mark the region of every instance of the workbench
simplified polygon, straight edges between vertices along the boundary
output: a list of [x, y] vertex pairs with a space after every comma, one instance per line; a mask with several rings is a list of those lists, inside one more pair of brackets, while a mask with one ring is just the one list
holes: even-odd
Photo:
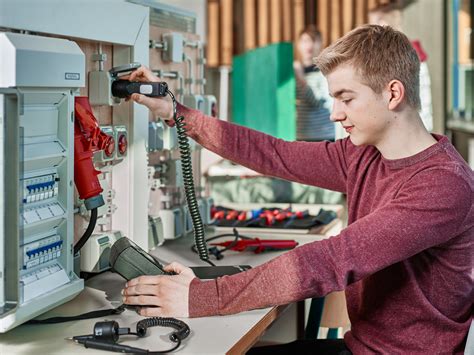
[[[181, 354], [243, 354], [258, 341], [269, 327], [286, 311], [289, 305], [284, 305], [264, 309], [249, 311], [234, 315], [187, 319], [183, 319], [191, 329], [191, 335], [184, 340], [182, 346], [175, 352]], [[34, 325], [24, 324], [4, 334], [0, 334], [0, 354], [107, 354], [102, 350], [89, 349], [64, 339], [76, 335], [91, 334], [95, 323], [104, 320], [104, 318], [93, 319], [46, 325]], [[121, 304], [122, 298], [120, 292], [124, 286], [125, 280], [118, 275], [110, 272], [106, 272], [88, 279], [84, 291], [71, 301], [44, 314], [40, 318], [47, 318], [55, 316], [67, 316], [79, 314], [94, 310], [116, 307]], [[150, 253], [165, 261], [176, 261], [188, 266], [205, 265], [191, 249], [193, 242], [192, 235], [169, 241], [157, 248]], [[145, 338], [122, 337], [120, 342], [132, 346], [156, 351], [170, 349], [173, 345], [168, 338], [171, 328], [152, 327]], [[267, 233], [264, 231], [251, 234], [259, 238], [280, 239], [294, 239], [301, 245], [336, 235], [342, 229], [342, 222], [338, 219], [320, 234]], [[249, 252], [241, 252], [227, 251], [223, 260], [213, 261], [218, 265], [246, 265], [257, 266], [277, 256], [279, 252], [271, 252], [256, 254]], [[143, 318], [131, 310], [126, 310], [123, 314], [105, 317], [109, 320], [117, 320], [121, 327], [130, 327], [133, 331], [137, 321]], [[323, 206], [341, 213], [342, 205]], [[221, 230], [211, 230], [206, 237], [221, 233]], [[312, 213], [318, 211], [321, 206], [310, 206]], [[238, 205], [230, 206], [238, 209]], [[255, 207], [246, 205], [249, 209]]]

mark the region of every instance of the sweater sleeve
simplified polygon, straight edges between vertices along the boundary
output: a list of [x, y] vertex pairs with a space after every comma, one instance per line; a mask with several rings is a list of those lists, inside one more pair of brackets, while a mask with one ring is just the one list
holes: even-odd
[[337, 290], [343, 290], [346, 286], [436, 245], [440, 245], [473, 226], [472, 191], [467, 182], [453, 172], [449, 173], [430, 170], [420, 173], [405, 185], [394, 200], [350, 225], [337, 236], [321, 241], [306, 244], [246, 272], [209, 281], [193, 280], [189, 293], [189, 311], [191, 317], [231, 314], [247, 310], [284, 304], [311, 297], [323, 296]]
[[342, 192], [346, 190], [347, 155], [346, 150], [354, 147], [347, 139], [334, 142], [288, 142], [254, 130], [204, 115], [199, 111], [190, 109], [179, 104], [178, 113], [185, 117], [186, 126], [189, 135], [201, 145], [224, 158], [245, 166], [262, 174]]

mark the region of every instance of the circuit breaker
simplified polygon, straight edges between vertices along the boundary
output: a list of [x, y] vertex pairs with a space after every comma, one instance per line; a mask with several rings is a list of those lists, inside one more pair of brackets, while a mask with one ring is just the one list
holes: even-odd
[[84, 84], [85, 59], [83, 53], [75, 42], [61, 39], [13, 33], [0, 33], [0, 52], [2, 56], [2, 65], [0, 69], [0, 157], [0, 186], [2, 190], [0, 234], [0, 264], [4, 272], [0, 272], [0, 332], [4, 332], [71, 299], [83, 289], [83, 281], [73, 272], [73, 212], [74, 176], [73, 172], [74, 142], [74, 96]]

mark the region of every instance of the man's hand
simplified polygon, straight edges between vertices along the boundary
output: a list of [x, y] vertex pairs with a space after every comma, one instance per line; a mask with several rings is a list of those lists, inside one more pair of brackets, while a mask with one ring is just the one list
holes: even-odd
[[139, 68], [133, 71], [127, 77], [123, 77], [130, 81], [149, 82], [160, 82], [160, 80], [152, 73], [150, 69], [144, 66], [140, 66]]
[[305, 83], [306, 81], [304, 73], [304, 69], [302, 63], [298, 61], [295, 61], [293, 64], [294, 71], [296, 80], [301, 83]]
[[[137, 103], [145, 105], [155, 116], [160, 118], [164, 120], [171, 126], [174, 124], [173, 119], [173, 105], [169, 98], [154, 98], [148, 97], [144, 95], [138, 94], [132, 94], [130, 98]], [[131, 73], [131, 74], [120, 78], [125, 80], [143, 82], [161, 82], [147, 67], [141, 66], [141, 67]]]
[[126, 304], [142, 306], [139, 312], [140, 315], [145, 316], [176, 317], [189, 317], [189, 288], [191, 281], [196, 277], [191, 269], [175, 262], [164, 267], [164, 271], [177, 273], [177, 275], [143, 276], [128, 281], [123, 292], [123, 302]]

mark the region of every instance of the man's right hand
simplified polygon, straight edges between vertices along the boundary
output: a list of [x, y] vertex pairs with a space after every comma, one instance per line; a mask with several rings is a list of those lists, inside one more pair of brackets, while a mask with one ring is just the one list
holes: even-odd
[[298, 61], [295, 61], [293, 64], [295, 76], [296, 81], [299, 83], [306, 83], [306, 81], [304, 73], [304, 69], [302, 63]]
[[[160, 97], [154, 98], [148, 97], [144, 95], [138, 94], [132, 94], [130, 98], [134, 101], [138, 103], [146, 106], [155, 116], [165, 120], [168, 124], [172, 125], [174, 124], [173, 117], [173, 105], [170, 99], [166, 97], [162, 98]], [[137, 70], [133, 71], [130, 75], [123, 78], [130, 81], [147, 82], [161, 82], [147, 67], [141, 66]]]

